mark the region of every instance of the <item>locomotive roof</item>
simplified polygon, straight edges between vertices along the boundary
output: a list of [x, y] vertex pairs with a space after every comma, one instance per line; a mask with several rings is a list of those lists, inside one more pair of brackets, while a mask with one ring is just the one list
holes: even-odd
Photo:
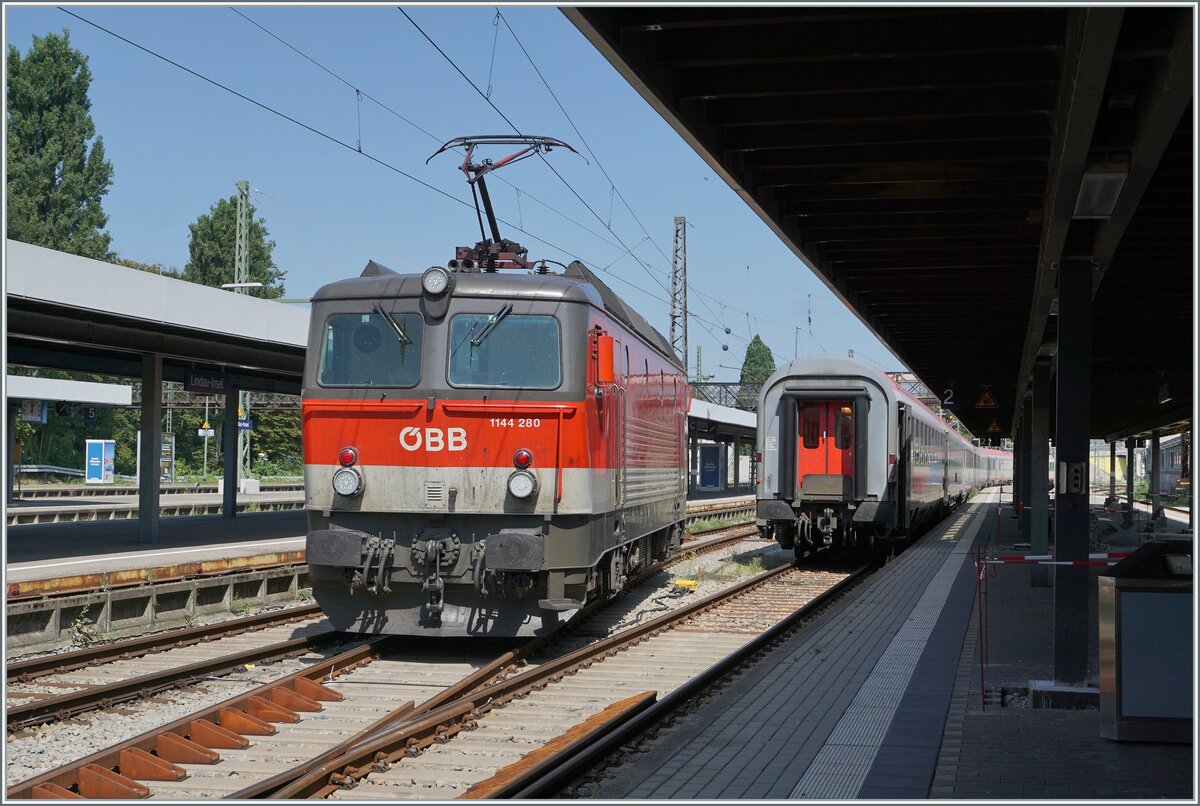
[[[579, 261], [573, 261], [562, 274], [534, 274], [509, 270], [492, 273], [468, 272], [455, 272], [454, 296], [518, 298], [586, 303], [601, 307], [629, 328], [675, 364], [680, 364], [666, 338]], [[402, 274], [370, 260], [361, 276], [334, 281], [319, 288], [312, 298], [313, 303], [330, 300], [417, 297], [422, 295], [421, 274]]]

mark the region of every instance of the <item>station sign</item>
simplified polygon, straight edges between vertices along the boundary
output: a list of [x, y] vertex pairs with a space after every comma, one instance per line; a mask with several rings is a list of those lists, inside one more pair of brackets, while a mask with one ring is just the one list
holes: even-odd
[[26, 423], [43, 424], [47, 423], [47, 405], [46, 401], [38, 400], [21, 400], [21, 406], [20, 417], [21, 421]]
[[228, 387], [228, 376], [224, 373], [193, 370], [185, 370], [184, 387], [185, 391], [201, 394], [226, 394]]
[[241, 431], [253, 431], [253, 420], [249, 418], [239, 418], [238, 423], [238, 429]]

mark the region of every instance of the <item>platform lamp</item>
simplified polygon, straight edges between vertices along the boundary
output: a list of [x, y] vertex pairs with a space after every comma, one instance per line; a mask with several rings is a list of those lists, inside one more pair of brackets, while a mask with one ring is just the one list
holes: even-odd
[[1160, 406], [1169, 402], [1173, 399], [1170, 390], [1165, 371], [1160, 371], [1160, 382], [1157, 399]]
[[1088, 163], [1081, 180], [1073, 217], [1077, 219], [1105, 219], [1111, 217], [1130, 170], [1130, 154], [1125, 152], [1105, 156], [1103, 160]]

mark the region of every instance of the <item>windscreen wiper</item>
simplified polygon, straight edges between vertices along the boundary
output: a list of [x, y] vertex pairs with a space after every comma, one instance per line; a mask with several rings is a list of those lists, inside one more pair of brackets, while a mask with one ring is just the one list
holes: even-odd
[[482, 331], [476, 336], [471, 339], [471, 345], [475, 347], [479, 346], [484, 340], [508, 314], [512, 311], [513, 307], [511, 303], [506, 303], [500, 310], [490, 316], [486, 325]]
[[393, 330], [402, 345], [407, 345], [412, 343], [412, 341], [391, 314], [383, 308], [382, 304], [376, 303], [373, 309], [378, 313], [383, 316]]

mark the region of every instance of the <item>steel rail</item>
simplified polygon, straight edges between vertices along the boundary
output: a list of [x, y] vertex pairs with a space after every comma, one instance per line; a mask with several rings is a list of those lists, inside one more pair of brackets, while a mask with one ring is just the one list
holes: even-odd
[[147, 635], [110, 643], [100, 644], [67, 653], [53, 654], [8, 664], [5, 669], [7, 682], [26, 682], [48, 674], [65, 672], [119, 660], [124, 660], [163, 650], [188, 646], [292, 621], [320, 616], [321, 610], [316, 604], [248, 616], [208, 625]]
[[644, 734], [672, 712], [723, 677], [755, 653], [765, 648], [795, 626], [798, 621], [809, 616], [859, 580], [871, 567], [864, 566], [787, 617], [664, 697], [634, 713], [624, 713], [604, 730], [591, 732], [561, 748], [560, 752], [507, 781], [506, 785], [488, 793], [489, 798], [533, 799], [558, 797], [557, 793], [570, 782], [580, 778], [618, 748]]
[[[378, 738], [401, 718], [412, 719], [466, 698], [469, 693], [487, 684], [498, 681], [511, 670], [520, 666], [556, 639], [561, 631], [567, 631], [590, 618], [595, 612], [612, 603], [613, 599], [603, 598], [594, 600], [581, 609], [556, 632], [532, 639], [517, 649], [509, 651], [415, 707], [397, 709], [348, 739], [318, 756], [287, 771], [254, 783], [228, 796], [234, 800], [276, 797], [280, 790], [301, 778], [311, 775], [318, 777], [331, 774], [344, 764], [341, 758], [367, 742]], [[642, 571], [627, 584], [631, 588], [686, 555], [682, 550]], [[727, 536], [706, 541], [701, 548], [732, 540]]]
[[[218, 744], [198, 739], [198, 728], [222, 733], [232, 734], [235, 739], [243, 735], [235, 728], [225, 726], [254, 722], [248, 716], [260, 700], [287, 700], [287, 695], [280, 696], [279, 692], [285, 689], [295, 692], [305, 683], [304, 690], [310, 692], [323, 681], [335, 678], [379, 656], [383, 644], [391, 641], [391, 637], [365, 638], [363, 643], [334, 657], [255, 688], [165, 725], [66, 765], [18, 783], [8, 788], [5, 796], [10, 799], [27, 799], [54, 793], [56, 787], [72, 792], [73, 788], [79, 787], [81, 773], [99, 768], [108, 772], [123, 768], [122, 755], [131, 751], [158, 752], [159, 757], [166, 758], [161, 748], [173, 746], [203, 745], [199, 748], [244, 747], [250, 743], [242, 737], [241, 743]], [[193, 759], [193, 763], [214, 763], [219, 760], [219, 754], [210, 750], [208, 758], [203, 761]], [[35, 793], [41, 787], [50, 787], [49, 793], [44, 789]], [[137, 794], [124, 797], [145, 797]], [[115, 797], [109, 794], [95, 797]]]
[[396, 723], [385, 734], [350, 749], [339, 758], [303, 775], [270, 795], [271, 799], [283, 799], [323, 797], [377, 769], [383, 769], [402, 756], [417, 752], [462, 730], [472, 728], [483, 714], [495, 707], [562, 678], [576, 669], [588, 666], [627, 647], [741, 595], [776, 577], [795, 570], [790, 564], [764, 571], [737, 584], [678, 609], [600, 640], [529, 670], [472, 692], [412, 719]]
[[8, 707], [6, 718], [9, 731], [67, 718], [81, 713], [193, 683], [204, 677], [228, 673], [244, 665], [278, 660], [299, 655], [340, 637], [344, 634], [332, 631], [267, 645], [141, 676], [134, 677], [41, 700]]

